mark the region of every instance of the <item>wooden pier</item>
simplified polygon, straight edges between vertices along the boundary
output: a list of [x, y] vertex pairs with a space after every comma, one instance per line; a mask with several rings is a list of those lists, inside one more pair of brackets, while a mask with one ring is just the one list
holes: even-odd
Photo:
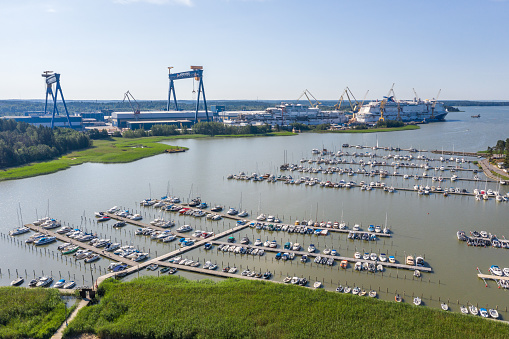
[[500, 280], [509, 281], [509, 277], [505, 276], [499, 276], [487, 274], [477, 273], [478, 278], [485, 279], [496, 280]]

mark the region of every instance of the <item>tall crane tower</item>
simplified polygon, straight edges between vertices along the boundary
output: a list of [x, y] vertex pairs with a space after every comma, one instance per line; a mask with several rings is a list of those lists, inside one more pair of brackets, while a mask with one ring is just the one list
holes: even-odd
[[[70, 118], [63, 95], [60, 83], [60, 74], [56, 73], [52, 71], [45, 71], [40, 75], [45, 78], [46, 86], [46, 91], [45, 108], [44, 113], [47, 114], [48, 96], [51, 96], [53, 103], [53, 107], [51, 124], [51, 128], [55, 128], [54, 127], [55, 112], [58, 115], [57, 101], [58, 93], [60, 93], [61, 98], [66, 114], [70, 129], [72, 126]], [[55, 95], [53, 93], [52, 86], [56, 83]]]
[[178, 104], [175, 91], [174, 82], [176, 80], [183, 79], [194, 78], [194, 81], [199, 81], [198, 90], [194, 123], [196, 124], [198, 121], [198, 113], [200, 98], [201, 93], [203, 93], [203, 99], [207, 123], [209, 120], [208, 112], [204, 88], [203, 81], [203, 66], [190, 66], [191, 71], [176, 73], [171, 73], [171, 69], [174, 67], [168, 67], [169, 73], [169, 89], [167, 106], [167, 110], [169, 111], [171, 99], [173, 93], [173, 100], [175, 105], [175, 109], [178, 110]]

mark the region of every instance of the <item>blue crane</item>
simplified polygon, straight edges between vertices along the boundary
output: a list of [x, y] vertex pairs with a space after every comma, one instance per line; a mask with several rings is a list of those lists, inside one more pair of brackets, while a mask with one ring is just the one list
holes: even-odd
[[[55, 112], [58, 116], [57, 100], [58, 94], [60, 92], [61, 99], [67, 116], [67, 120], [71, 129], [72, 126], [69, 114], [66, 105], [63, 95], [60, 83], [60, 74], [56, 73], [53, 73], [53, 71], [44, 71], [42, 75], [45, 79], [47, 88], [46, 91], [45, 109], [44, 111], [45, 115], [47, 114], [48, 96], [50, 95], [53, 100], [53, 107], [51, 124], [51, 128], [54, 128], [54, 124]], [[52, 86], [56, 82], [56, 87], [55, 94], [53, 94]]]
[[175, 80], [194, 78], [194, 80], [199, 81], [198, 90], [194, 123], [196, 124], [198, 121], [198, 113], [200, 98], [201, 93], [203, 93], [203, 100], [207, 123], [209, 120], [208, 112], [204, 88], [203, 81], [203, 66], [191, 66], [191, 71], [175, 73], [171, 73], [171, 69], [172, 67], [168, 67], [169, 71], [169, 89], [167, 107], [167, 109], [169, 112], [172, 95], [173, 92], [173, 100], [175, 105], [175, 109], [179, 110], [175, 92], [174, 81]]

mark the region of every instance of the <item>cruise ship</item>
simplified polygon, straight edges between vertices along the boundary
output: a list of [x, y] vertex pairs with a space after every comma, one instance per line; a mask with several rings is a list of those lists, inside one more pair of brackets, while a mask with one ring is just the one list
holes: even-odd
[[282, 126], [297, 122], [307, 125], [317, 125], [326, 123], [333, 124], [343, 124], [348, 122], [348, 117], [342, 112], [336, 110], [328, 111], [323, 111], [318, 107], [314, 107], [300, 104], [284, 103], [284, 102], [274, 107], [270, 107], [263, 111], [241, 112], [237, 116], [230, 119], [225, 119], [223, 123], [231, 125], [245, 125], [249, 124], [253, 125], [260, 124], [278, 125]]
[[[393, 96], [391, 96], [386, 99], [385, 105], [383, 107], [384, 114], [383, 115], [384, 120], [399, 120], [405, 122], [414, 122], [418, 123], [422, 122], [443, 121], [445, 117], [448, 113], [443, 102], [437, 102], [433, 100], [423, 100], [415, 98], [412, 100], [395, 100]], [[380, 106], [383, 101], [376, 100], [363, 105], [355, 116], [355, 120], [360, 123], [374, 124], [381, 119]]]

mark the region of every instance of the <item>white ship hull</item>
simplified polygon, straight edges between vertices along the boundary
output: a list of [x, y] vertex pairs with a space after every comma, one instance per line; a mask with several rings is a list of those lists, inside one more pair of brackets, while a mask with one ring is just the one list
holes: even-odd
[[[442, 121], [448, 113], [443, 103], [439, 102], [436, 102], [433, 108], [433, 101], [412, 100], [414, 101], [388, 101], [384, 107], [384, 120], [397, 120], [405, 122], [421, 122]], [[381, 101], [374, 101], [362, 106], [358, 113], [355, 114], [356, 121], [360, 123], [373, 124], [379, 121], [381, 117], [380, 108]]]

